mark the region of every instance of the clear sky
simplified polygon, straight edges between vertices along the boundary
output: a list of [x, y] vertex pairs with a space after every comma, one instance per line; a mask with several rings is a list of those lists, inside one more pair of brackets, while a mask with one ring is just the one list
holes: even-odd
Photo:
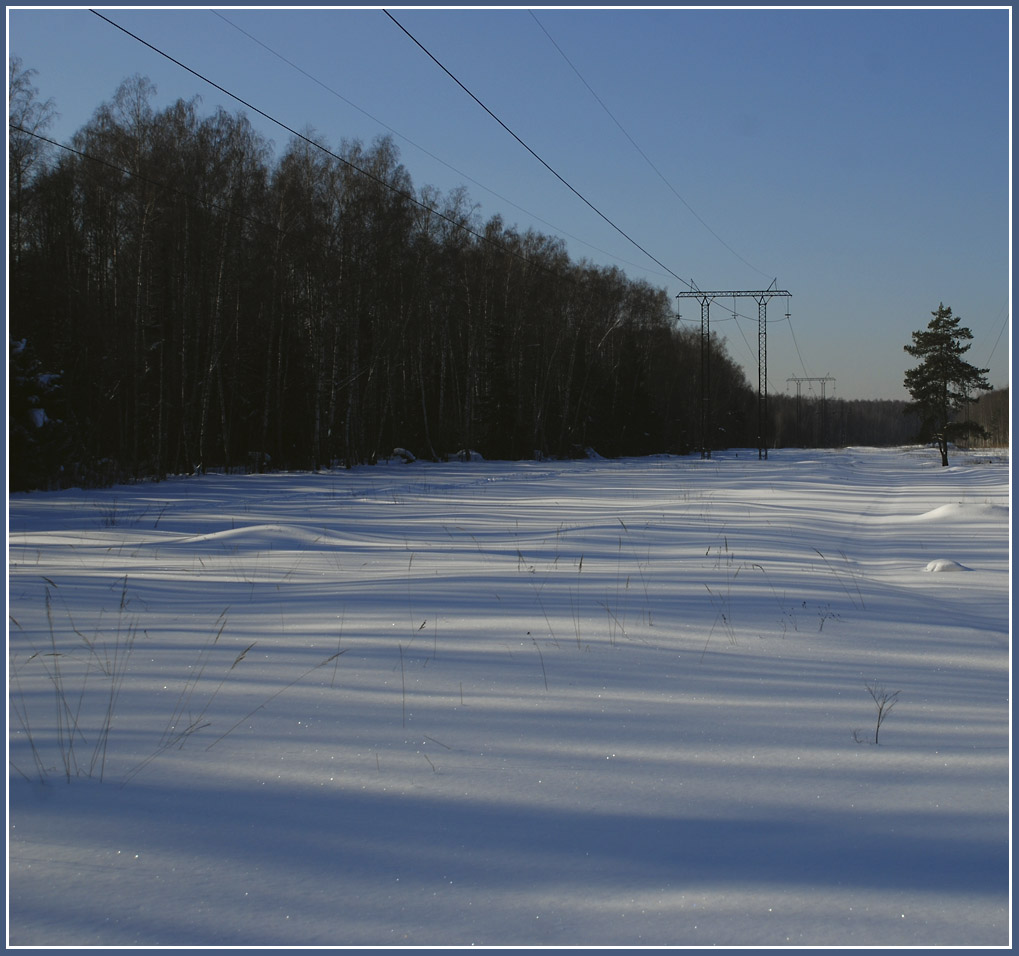
[[[902, 349], [942, 301], [975, 333], [968, 360], [987, 367], [996, 388], [1010, 383], [1011, 21], [1009, 9], [542, 9], [502, 10], [390, 9], [403, 26], [515, 133], [612, 222], [681, 279], [711, 290], [783, 289], [793, 296], [771, 300], [767, 341], [769, 393], [796, 392], [788, 377], [834, 377], [825, 394], [848, 398], [906, 398], [902, 373], [914, 362]], [[485, 218], [498, 213], [510, 224], [564, 237], [573, 258], [609, 264], [677, 293], [690, 288], [656, 264], [566, 188], [458, 87], [381, 9], [102, 9], [104, 15], [295, 130], [312, 129], [329, 145], [391, 133], [416, 187], [466, 188]], [[156, 83], [157, 108], [198, 95], [205, 109], [243, 110], [240, 104], [84, 9], [8, 8], [8, 52], [36, 71], [35, 84], [61, 114], [49, 133], [66, 143], [127, 76], [140, 73]], [[757, 385], [757, 305], [750, 299], [714, 302], [711, 323]], [[254, 125], [282, 152], [291, 134], [249, 112]], [[699, 327], [698, 303], [675, 300], [684, 319]]]

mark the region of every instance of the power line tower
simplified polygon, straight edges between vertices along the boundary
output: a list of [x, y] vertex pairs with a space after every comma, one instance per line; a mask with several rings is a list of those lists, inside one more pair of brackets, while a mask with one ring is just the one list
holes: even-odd
[[796, 383], [797, 436], [802, 446], [801, 409], [801, 383], [820, 383], [821, 389], [821, 431], [822, 443], [826, 434], [826, 402], [825, 391], [827, 382], [835, 382], [835, 378], [828, 376], [822, 377], [790, 377], [785, 381]]
[[766, 290], [746, 290], [702, 291], [692, 285], [691, 291], [678, 293], [676, 297], [680, 299], [697, 299], [701, 306], [701, 369], [700, 386], [701, 408], [701, 458], [710, 458], [711, 442], [710, 348], [710, 303], [717, 298], [752, 298], [758, 302], [758, 414], [757, 443], [759, 458], [767, 459], [767, 303], [774, 297], [792, 297], [788, 291], [775, 289], [773, 280], [772, 287]]
[[690, 292], [678, 294], [676, 298], [694, 298], [699, 301], [701, 310], [700, 341], [700, 372], [699, 376], [700, 416], [699, 438], [702, 459], [710, 459], [712, 443], [710, 437], [712, 430], [710, 388], [710, 304], [716, 293], [702, 293], [693, 288]]

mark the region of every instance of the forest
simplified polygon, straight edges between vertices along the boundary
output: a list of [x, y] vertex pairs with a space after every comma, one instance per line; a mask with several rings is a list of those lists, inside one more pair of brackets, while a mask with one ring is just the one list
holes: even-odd
[[[142, 76], [128, 78], [66, 145], [44, 137], [54, 104], [39, 101], [30, 70], [11, 58], [9, 109], [9, 479], [11, 489], [86, 486], [210, 470], [314, 469], [372, 463], [398, 449], [433, 460], [474, 453], [497, 459], [688, 452], [705, 447], [756, 447], [757, 395], [718, 337], [710, 341], [711, 435], [700, 435], [700, 331], [679, 322], [667, 292], [613, 268], [570, 259], [562, 239], [507, 225], [498, 214], [483, 220], [464, 187], [446, 194], [414, 183], [390, 137], [328, 145], [312, 131], [293, 136], [278, 158], [243, 113], [202, 112], [197, 98], [154, 109], [154, 86]], [[819, 424], [781, 395], [768, 408], [769, 438], [775, 444], [901, 443], [916, 429], [891, 402], [835, 403]]]

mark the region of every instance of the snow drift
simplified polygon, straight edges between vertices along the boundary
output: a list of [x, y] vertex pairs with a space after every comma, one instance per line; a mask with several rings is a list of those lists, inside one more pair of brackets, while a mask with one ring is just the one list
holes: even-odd
[[[9, 943], [21, 946], [493, 945], [1002, 946], [1009, 943], [1009, 613], [1008, 460], [958, 456], [949, 470], [921, 449], [795, 453], [615, 461], [402, 463], [316, 474], [214, 475], [97, 491], [13, 495], [9, 501]], [[898, 695], [874, 746], [875, 702], [883, 690]], [[918, 573], [944, 556], [973, 570], [963, 575]]]

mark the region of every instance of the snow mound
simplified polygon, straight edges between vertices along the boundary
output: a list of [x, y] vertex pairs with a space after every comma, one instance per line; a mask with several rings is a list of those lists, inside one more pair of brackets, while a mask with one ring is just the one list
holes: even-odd
[[258, 524], [195, 535], [183, 536], [172, 544], [188, 545], [232, 541], [235, 547], [258, 548], [277, 550], [310, 550], [315, 548], [340, 547], [347, 543], [343, 539], [320, 532], [317, 533], [295, 525], [273, 524]]
[[971, 569], [964, 566], [953, 560], [944, 558], [934, 560], [928, 563], [925, 570], [929, 572], [946, 572], [967, 571]]
[[986, 503], [971, 503], [957, 502], [940, 506], [919, 516], [922, 519], [930, 519], [934, 520], [947, 518], [951, 519], [981, 517], [1000, 518], [1007, 521], [1009, 510], [1007, 506], [997, 505]]

